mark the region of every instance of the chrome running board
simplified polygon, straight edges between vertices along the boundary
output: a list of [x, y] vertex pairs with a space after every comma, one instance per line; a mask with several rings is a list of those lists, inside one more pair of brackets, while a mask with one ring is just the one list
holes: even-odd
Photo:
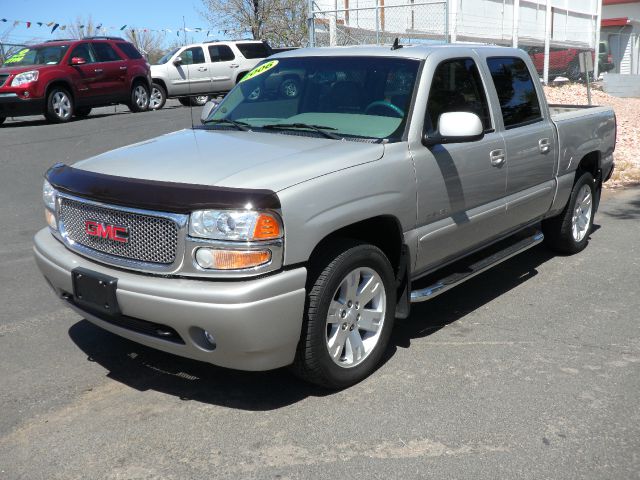
[[543, 241], [544, 237], [543, 233], [536, 230], [533, 234], [521, 239], [490, 255], [474, 262], [461, 268], [445, 277], [436, 281], [427, 287], [411, 291], [410, 298], [412, 304], [429, 300], [470, 279], [496, 265], [505, 261], [518, 254], [535, 246]]

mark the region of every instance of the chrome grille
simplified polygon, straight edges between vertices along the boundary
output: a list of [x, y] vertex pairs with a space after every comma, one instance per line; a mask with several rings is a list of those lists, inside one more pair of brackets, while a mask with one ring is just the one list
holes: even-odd
[[[179, 227], [173, 220], [166, 218], [140, 214], [114, 208], [103, 207], [62, 197], [59, 209], [59, 221], [67, 239], [96, 251], [135, 261], [160, 264], [170, 264], [175, 261], [177, 253]], [[94, 221], [98, 223], [127, 227], [129, 232], [128, 242], [124, 243], [105, 238], [88, 235], [86, 231], [86, 221]]]

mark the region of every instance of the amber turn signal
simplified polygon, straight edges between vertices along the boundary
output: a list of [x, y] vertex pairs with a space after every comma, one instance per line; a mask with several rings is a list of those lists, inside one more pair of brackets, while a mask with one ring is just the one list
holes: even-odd
[[202, 248], [196, 249], [195, 258], [198, 265], [204, 269], [227, 270], [240, 270], [259, 266], [268, 263], [271, 259], [271, 251], [267, 249], [263, 250], [243, 251], [245, 250], [228, 250], [209, 248]]
[[257, 218], [254, 229], [253, 240], [264, 240], [275, 239], [281, 237], [281, 228], [279, 222], [273, 215], [264, 213]]

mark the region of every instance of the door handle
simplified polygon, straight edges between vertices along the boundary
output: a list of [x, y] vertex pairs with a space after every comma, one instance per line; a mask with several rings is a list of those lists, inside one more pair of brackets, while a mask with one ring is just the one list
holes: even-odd
[[103, 71], [103, 69], [95, 69], [94, 72], [97, 73], [102, 73]]
[[205, 67], [200, 67], [199, 66], [198, 71], [205, 71], [208, 69]]
[[490, 161], [492, 166], [499, 167], [501, 167], [505, 162], [506, 158], [504, 150], [500, 149], [492, 150], [489, 154]]
[[127, 66], [122, 66], [121, 65], [120, 70], [125, 71], [127, 70]]
[[551, 144], [549, 139], [547, 138], [543, 138], [538, 141], [539, 149], [540, 153], [544, 154], [549, 152], [551, 148]]
[[239, 64], [230, 64], [230, 66], [229, 64], [230, 68], [238, 68], [239, 66]]

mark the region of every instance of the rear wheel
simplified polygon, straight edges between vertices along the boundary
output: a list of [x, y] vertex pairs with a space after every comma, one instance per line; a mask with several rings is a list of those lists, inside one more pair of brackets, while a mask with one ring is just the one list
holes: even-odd
[[587, 245], [593, 222], [595, 211], [595, 202], [596, 188], [593, 176], [588, 172], [582, 172], [576, 181], [568, 202], [563, 211], [558, 216], [545, 220], [542, 225], [546, 244], [552, 249], [561, 253], [572, 254], [582, 251]]
[[351, 241], [322, 254], [329, 262], [311, 269], [302, 335], [292, 370], [297, 375], [307, 381], [329, 388], [345, 388], [362, 380], [372, 373], [379, 363], [388, 344], [394, 320], [396, 299], [393, 270], [383, 251], [372, 245]]
[[74, 113], [74, 107], [72, 98], [68, 91], [61, 87], [53, 87], [50, 91], [47, 97], [47, 102], [45, 116], [48, 121], [55, 123], [64, 123], [69, 121], [72, 117]]
[[89, 116], [90, 112], [91, 114], [92, 108], [90, 107], [80, 107], [75, 110], [75, 116], [83, 118]]
[[181, 97], [178, 99], [182, 105], [187, 106], [202, 106], [208, 101], [209, 97], [208, 95], [196, 95], [198, 96], [186, 97]]
[[152, 86], [149, 105], [149, 109], [153, 110], [157, 110], [161, 109], [165, 105], [167, 96], [166, 91], [163, 86], [159, 84], [153, 83]]
[[149, 106], [149, 88], [143, 82], [138, 82], [133, 85], [130, 95], [130, 100], [128, 104], [130, 111], [135, 112], [140, 112], [148, 110]]

